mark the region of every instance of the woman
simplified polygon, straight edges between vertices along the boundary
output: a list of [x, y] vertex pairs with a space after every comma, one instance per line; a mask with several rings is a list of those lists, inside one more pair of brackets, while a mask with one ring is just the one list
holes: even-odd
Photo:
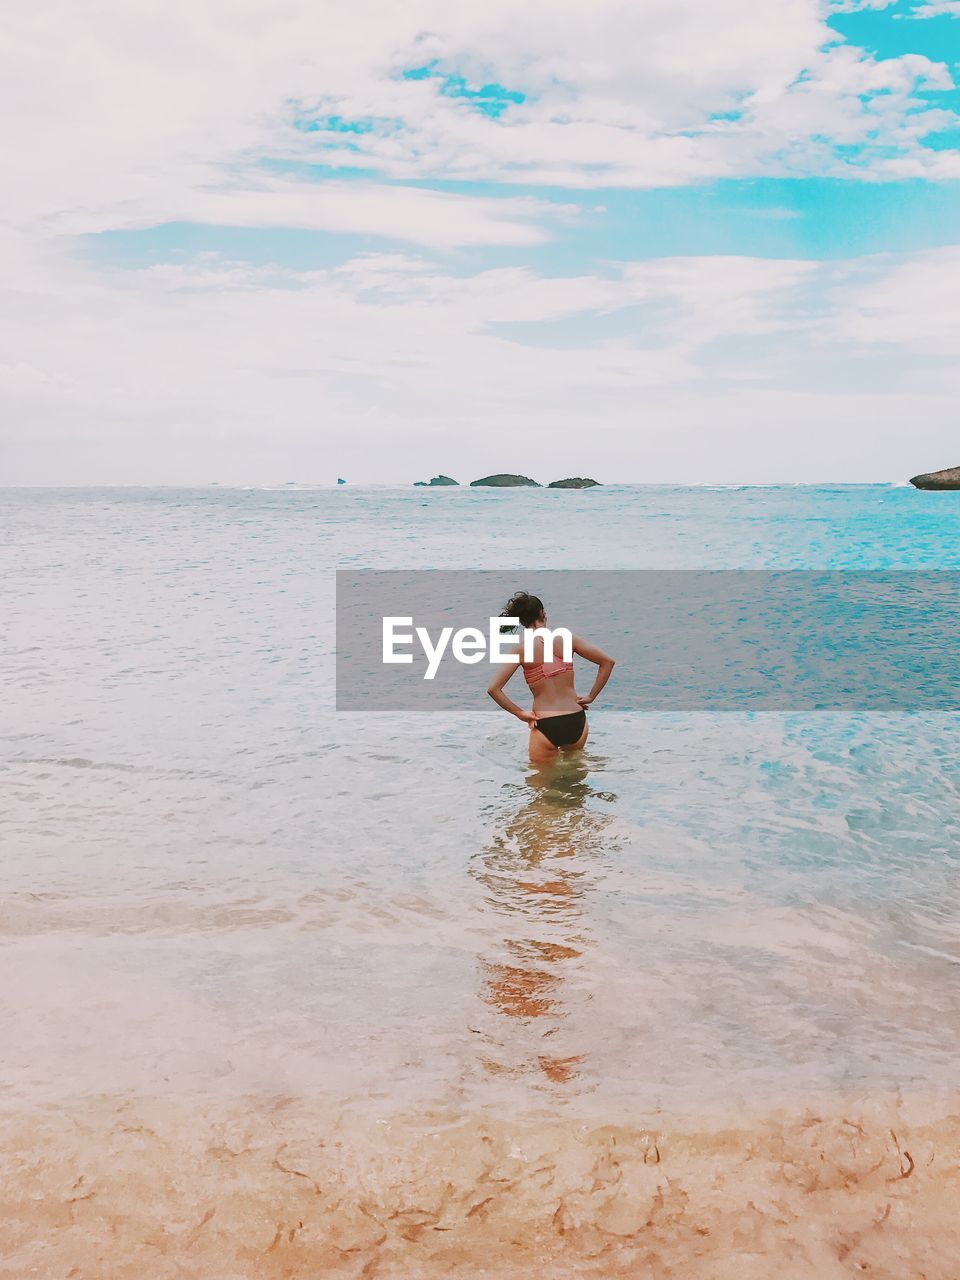
[[[589, 695], [578, 697], [574, 684], [573, 663], [560, 660], [545, 661], [545, 640], [536, 634], [547, 626], [547, 620], [543, 604], [539, 597], [518, 591], [509, 601], [500, 616], [518, 618], [523, 628], [533, 632], [531, 661], [524, 661], [522, 637], [519, 646], [520, 662], [507, 662], [499, 668], [487, 691], [501, 707], [530, 726], [529, 753], [531, 764], [540, 765], [557, 758], [560, 752], [583, 748], [588, 736], [585, 708], [592, 703], [606, 684], [615, 664], [612, 658], [577, 636], [572, 637], [573, 652], [595, 664], [598, 671]], [[528, 713], [507, 697], [503, 689], [519, 665], [522, 669], [528, 685], [533, 694], [533, 711]]]

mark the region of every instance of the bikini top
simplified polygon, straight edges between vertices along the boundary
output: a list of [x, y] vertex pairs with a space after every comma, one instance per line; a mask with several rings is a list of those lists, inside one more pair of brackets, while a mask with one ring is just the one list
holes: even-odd
[[531, 688], [547, 679], [567, 671], [573, 670], [573, 663], [560, 660], [555, 660], [524, 667], [524, 673], [527, 684]]

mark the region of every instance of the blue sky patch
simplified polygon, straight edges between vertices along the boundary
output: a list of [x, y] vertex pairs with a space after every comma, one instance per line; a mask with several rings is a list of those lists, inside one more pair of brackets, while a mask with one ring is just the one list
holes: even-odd
[[[575, 275], [604, 271], [610, 263], [676, 256], [725, 255], [816, 260], [851, 258], [875, 253], [908, 253], [960, 242], [960, 181], [933, 183], [918, 180], [869, 184], [843, 179], [760, 179], [719, 181], [690, 187], [633, 191], [620, 189], [586, 193], [558, 188], [512, 187], [507, 194], [580, 209], [578, 216], [545, 221], [551, 237], [541, 245], [464, 247], [432, 251], [420, 245], [404, 246], [389, 237], [287, 228], [244, 228], [177, 222], [144, 229], [110, 231], [79, 238], [82, 253], [89, 261], [122, 269], [135, 269], [215, 252], [230, 260], [306, 271], [335, 266], [360, 253], [398, 251], [442, 262], [445, 273], [467, 275], [491, 266], [526, 266], [542, 275]], [[492, 183], [399, 184], [489, 198], [504, 197], [503, 189]]]
[[944, 62], [951, 66], [960, 63], [960, 20], [944, 15], [923, 19], [913, 17], [915, 6], [905, 0], [899, 0], [884, 10], [866, 10], [831, 15], [827, 24], [849, 43], [882, 60], [910, 53], [920, 54], [935, 62]]
[[433, 61], [422, 66], [403, 70], [401, 79], [418, 81], [432, 79], [437, 81], [440, 94], [449, 98], [462, 100], [486, 116], [497, 120], [510, 106], [523, 103], [528, 95], [494, 82], [486, 83], [480, 86], [472, 86], [462, 75], [442, 71], [437, 62]]
[[326, 113], [306, 114], [296, 113], [292, 121], [293, 127], [300, 133], [331, 133], [342, 137], [345, 144], [352, 137], [360, 137], [373, 134], [386, 135], [403, 130], [403, 121], [397, 118], [368, 116], [354, 118], [346, 117], [336, 113]]

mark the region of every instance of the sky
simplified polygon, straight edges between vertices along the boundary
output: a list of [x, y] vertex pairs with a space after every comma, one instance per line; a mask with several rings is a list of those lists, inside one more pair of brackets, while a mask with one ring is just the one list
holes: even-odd
[[348, 5], [299, 0], [39, 0], [6, 13], [0, 48], [0, 165], [0, 484], [409, 483], [444, 471], [463, 482], [493, 471], [645, 483], [895, 482], [960, 460], [960, 0], [403, 0], [356, 0]]

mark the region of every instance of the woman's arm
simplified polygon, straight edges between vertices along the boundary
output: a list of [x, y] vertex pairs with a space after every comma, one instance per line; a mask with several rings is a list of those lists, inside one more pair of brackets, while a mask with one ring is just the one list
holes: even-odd
[[518, 662], [508, 662], [499, 666], [488, 688], [487, 692], [499, 706], [526, 723], [532, 726], [536, 725], [536, 717], [530, 712], [525, 711], [510, 699], [503, 691], [505, 685], [518, 668]]
[[574, 635], [572, 639], [573, 652], [593, 663], [599, 668], [590, 692], [587, 696], [577, 698], [581, 705], [585, 707], [592, 703], [607, 683], [615, 665], [615, 660], [610, 657], [599, 648]]

